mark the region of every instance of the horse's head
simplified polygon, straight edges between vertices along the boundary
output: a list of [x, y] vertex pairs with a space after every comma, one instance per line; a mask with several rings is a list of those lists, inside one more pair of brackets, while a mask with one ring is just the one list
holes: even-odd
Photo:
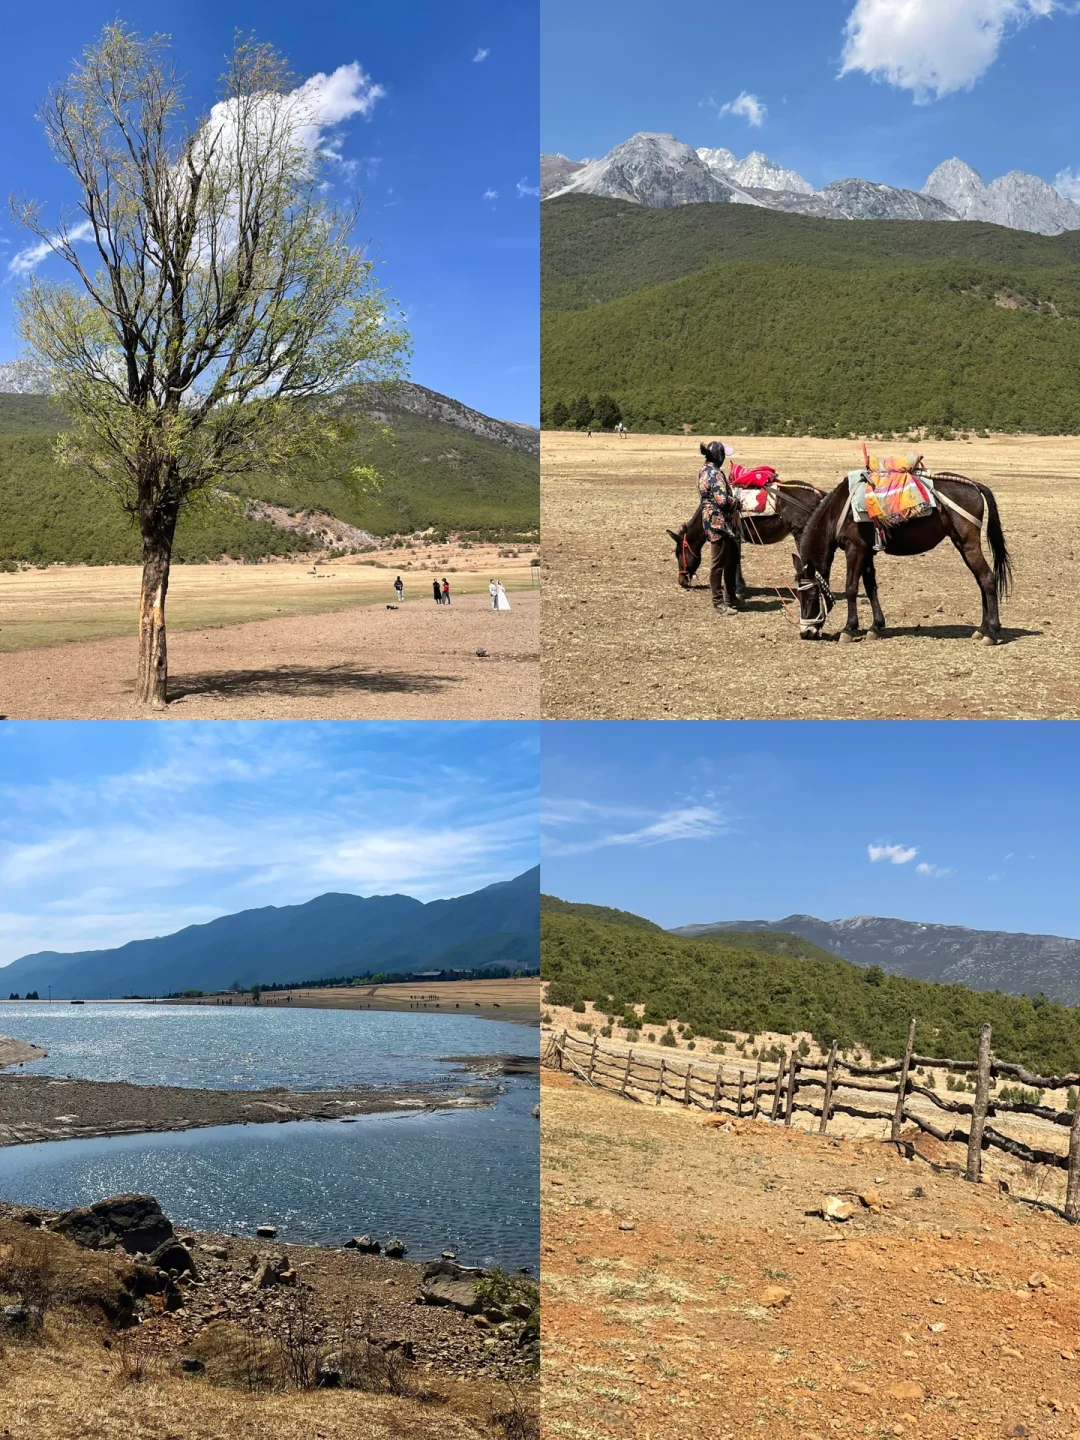
[[826, 578], [820, 573], [812, 562], [803, 559], [797, 551], [792, 553], [795, 577], [795, 588], [799, 596], [800, 610], [800, 632], [803, 639], [819, 639], [826, 619], [834, 604], [834, 599]]
[[688, 588], [701, 563], [701, 548], [695, 549], [688, 538], [687, 527], [684, 523], [678, 532], [667, 530], [667, 534], [674, 541], [676, 558], [679, 568], [678, 580], [681, 588]]

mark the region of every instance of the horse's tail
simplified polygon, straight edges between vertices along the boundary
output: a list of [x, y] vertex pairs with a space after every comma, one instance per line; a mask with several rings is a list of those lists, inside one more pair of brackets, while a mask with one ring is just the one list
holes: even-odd
[[978, 488], [983, 497], [987, 512], [987, 536], [992, 552], [994, 572], [1000, 598], [1004, 598], [1008, 595], [1012, 581], [1012, 566], [1001, 524], [997, 503], [993, 493], [987, 486], [979, 483]]

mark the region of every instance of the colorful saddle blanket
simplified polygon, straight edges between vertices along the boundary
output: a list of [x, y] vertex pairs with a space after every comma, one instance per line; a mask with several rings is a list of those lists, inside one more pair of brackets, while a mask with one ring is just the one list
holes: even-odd
[[932, 480], [923, 467], [922, 456], [913, 454], [905, 458], [865, 456], [866, 464], [862, 469], [850, 472], [847, 478], [853, 511], [857, 520], [889, 527], [931, 514], [938, 506]]
[[774, 486], [779, 477], [774, 467], [765, 465], [750, 469], [733, 462], [730, 467], [730, 479], [741, 514], [756, 516], [770, 516], [776, 514], [777, 496]]
[[730, 467], [730, 483], [736, 487], [762, 488], [776, 482], [779, 478], [776, 471], [773, 467], [765, 465], [750, 469], [733, 462]]

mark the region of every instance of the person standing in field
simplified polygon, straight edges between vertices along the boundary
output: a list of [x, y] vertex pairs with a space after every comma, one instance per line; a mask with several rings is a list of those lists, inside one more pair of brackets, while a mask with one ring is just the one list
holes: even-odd
[[489, 583], [489, 594], [491, 598], [492, 608], [494, 610], [498, 609], [497, 597], [498, 595], [498, 587], [495, 580], [491, 579]]
[[509, 611], [511, 606], [501, 580], [497, 584], [495, 602], [495, 609], [499, 611]]
[[442, 580], [442, 603], [449, 606], [451, 602], [450, 593], [450, 585], [445, 575]]
[[403, 602], [403, 582], [400, 576], [395, 579], [394, 585], [395, 593], [399, 604]]
[[440, 584], [438, 578], [433, 577], [433, 596], [436, 604], [442, 604], [442, 594]]

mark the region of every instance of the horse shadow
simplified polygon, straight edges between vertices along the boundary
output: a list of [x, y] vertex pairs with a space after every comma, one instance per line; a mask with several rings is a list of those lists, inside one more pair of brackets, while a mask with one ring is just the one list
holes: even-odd
[[461, 681], [457, 676], [415, 674], [410, 672], [369, 670], [347, 662], [331, 666], [297, 665], [170, 676], [169, 689], [170, 700], [194, 698], [240, 699], [256, 697], [325, 697], [347, 694], [383, 694], [436, 695]]
[[[887, 624], [882, 638], [923, 637], [952, 640], [969, 638], [974, 635], [978, 622], [974, 620], [966, 624], [912, 625], [897, 625]], [[1020, 639], [1041, 637], [1045, 631], [1003, 626], [1000, 635], [999, 644], [1006, 644]], [[827, 639], [836, 640], [841, 632], [828, 634]]]

